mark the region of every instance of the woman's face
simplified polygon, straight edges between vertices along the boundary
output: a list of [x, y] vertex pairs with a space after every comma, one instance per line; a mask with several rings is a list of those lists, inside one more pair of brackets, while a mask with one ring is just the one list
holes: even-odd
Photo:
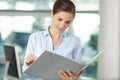
[[55, 14], [51, 14], [52, 16], [52, 26], [51, 26], [55, 33], [60, 34], [64, 31], [65, 31], [65, 29], [69, 27], [73, 19], [73, 14], [69, 12], [65, 12], [61, 11], [62, 12], [59, 12]]

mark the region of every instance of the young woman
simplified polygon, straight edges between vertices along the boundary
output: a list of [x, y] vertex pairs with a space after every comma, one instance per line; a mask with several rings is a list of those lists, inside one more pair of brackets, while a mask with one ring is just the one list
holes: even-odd
[[[44, 31], [41, 31], [33, 33], [29, 38], [27, 47], [26, 52], [26, 54], [23, 67], [23, 71], [25, 71], [29, 66], [29, 65], [37, 59], [37, 57], [39, 57], [44, 50], [48, 50], [60, 55], [61, 55], [74, 60], [78, 62], [82, 61], [81, 60], [81, 53], [80, 44], [81, 46], [80, 38], [79, 38], [73, 34], [66, 31], [67, 27], [68, 29], [73, 20], [75, 16], [75, 6], [72, 1], [68, 0], [56, 0], [54, 4], [53, 9], [51, 12], [51, 17], [52, 21], [50, 27]], [[62, 80], [78, 80], [83, 71], [81, 71], [77, 74], [73, 74], [71, 70], [66, 70], [66, 72], [62, 71], [64, 70], [59, 70], [61, 71], [58, 71], [58, 75], [61, 79]]]

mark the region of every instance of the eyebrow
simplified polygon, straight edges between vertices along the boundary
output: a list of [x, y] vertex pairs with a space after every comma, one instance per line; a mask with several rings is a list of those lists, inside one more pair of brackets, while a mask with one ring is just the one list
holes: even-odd
[[[71, 22], [73, 20], [66, 20], [68, 21], [64, 21], [67, 22]], [[62, 19], [63, 21], [63, 18], [62, 17], [58, 17], [58, 19]]]

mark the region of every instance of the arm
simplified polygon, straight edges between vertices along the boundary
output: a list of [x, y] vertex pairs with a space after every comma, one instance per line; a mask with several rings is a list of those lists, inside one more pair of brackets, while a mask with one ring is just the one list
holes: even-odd
[[34, 47], [33, 49], [34, 43], [34, 37], [31, 35], [30, 35], [27, 45], [25, 57], [24, 62], [22, 67], [23, 73], [35, 59], [36, 58], [34, 54], [33, 55], [34, 51]]

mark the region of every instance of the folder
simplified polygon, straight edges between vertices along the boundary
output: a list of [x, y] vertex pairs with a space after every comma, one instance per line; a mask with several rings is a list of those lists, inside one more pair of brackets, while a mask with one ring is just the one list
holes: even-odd
[[[47, 51], [45, 51], [38, 57], [36, 61], [34, 61], [24, 73], [28, 74], [29, 75], [35, 76], [35, 77], [44, 79], [45, 80], [60, 80], [59, 76], [58, 75], [58, 71], [60, 70], [67, 71], [65, 70], [70, 69], [73, 73], [74, 74], [78, 73], [79, 72], [87, 67], [93, 62], [97, 59], [96, 58], [100, 56], [100, 55], [104, 50], [103, 48], [96, 56], [91, 59], [88, 63], [84, 64], [79, 63], [73, 60], [62, 56], [46, 50]], [[111, 45], [110, 43], [107, 47], [111, 46]]]

